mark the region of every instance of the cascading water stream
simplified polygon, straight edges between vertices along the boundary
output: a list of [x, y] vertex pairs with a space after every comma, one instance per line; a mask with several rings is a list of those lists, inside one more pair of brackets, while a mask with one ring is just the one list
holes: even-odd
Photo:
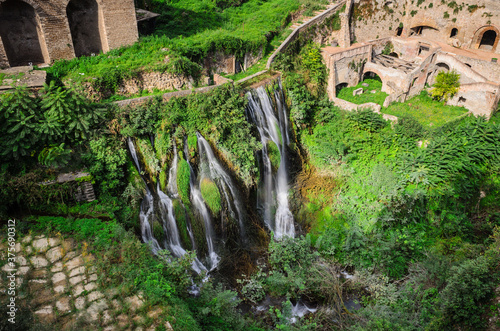
[[187, 143], [186, 146], [185, 154], [190, 170], [190, 190], [191, 200], [195, 208], [204, 221], [205, 229], [205, 234], [207, 243], [210, 265], [209, 269], [210, 271], [216, 268], [220, 260], [220, 258], [215, 251], [214, 244], [214, 239], [215, 237], [210, 213], [202, 197], [201, 192], [198, 186], [195, 181], [195, 174], [188, 159]]
[[[173, 255], [178, 258], [188, 253], [181, 246], [179, 233], [173, 209], [173, 204], [171, 198], [161, 190], [158, 183], [157, 188], [160, 209], [159, 214], [162, 221], [163, 229], [166, 237], [164, 246], [169, 248]], [[155, 255], [162, 249], [153, 234], [149, 220], [154, 213], [154, 198], [141, 173], [141, 169], [136, 150], [131, 138], [128, 138], [127, 143], [132, 157], [141, 177], [145, 183], [146, 195], [142, 203], [140, 212], [141, 232], [143, 241], [151, 246], [152, 251]], [[195, 272], [200, 273], [207, 270], [197, 258], [192, 262], [192, 267]], [[175, 177], [170, 177], [169, 180], [175, 180]], [[174, 159], [173, 167], [177, 165]]]
[[[259, 189], [259, 208], [262, 212], [265, 223], [273, 231], [277, 240], [283, 236], [294, 237], [295, 233], [293, 216], [289, 208], [288, 197], [288, 173], [287, 166], [286, 147], [289, 143], [288, 122], [284, 98], [280, 82], [280, 89], [275, 91], [274, 95], [276, 100], [276, 110], [279, 120], [276, 118], [271, 98], [262, 86], [252, 92], [246, 93], [249, 103], [246, 110], [247, 116], [256, 126], [260, 136], [263, 147], [262, 152], [262, 183]], [[274, 143], [278, 149], [280, 157], [280, 163], [275, 175], [273, 175], [272, 163], [269, 155], [268, 142]], [[273, 209], [276, 209], [273, 220]]]
[[153, 196], [141, 173], [141, 168], [138, 159], [136, 150], [131, 138], [129, 137], [127, 141], [130, 152], [141, 177], [145, 184], [146, 194], [141, 205], [139, 217], [140, 221], [141, 229], [141, 235], [144, 242], [148, 244], [151, 248], [152, 252], [156, 255], [161, 248], [158, 242], [154, 237], [149, 220], [153, 214], [154, 210], [154, 203]]
[[224, 198], [230, 214], [233, 219], [237, 219], [240, 227], [240, 236], [245, 243], [246, 238], [243, 220], [243, 206], [239, 197], [236, 186], [231, 178], [221, 165], [215, 155], [210, 145], [199, 132], [197, 136], [199, 148], [201, 163], [206, 165], [206, 167], [202, 167], [202, 175], [208, 177], [213, 181], [218, 181], [219, 183], [218, 187], [222, 189]]

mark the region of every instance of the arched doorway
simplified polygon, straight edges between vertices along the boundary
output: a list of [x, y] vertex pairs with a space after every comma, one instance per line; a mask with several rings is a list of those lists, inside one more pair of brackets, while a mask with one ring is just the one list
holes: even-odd
[[370, 79], [375, 80], [381, 82], [382, 82], [382, 80], [380, 76], [376, 73], [371, 71], [368, 71], [364, 73], [362, 79], [363, 81], [367, 79]]
[[348, 83], [344, 82], [344, 83], [337, 84], [335, 87], [335, 93], [337, 97], [339, 93], [342, 89], [343, 89], [348, 87]]
[[71, 32], [75, 54], [77, 57], [85, 55], [98, 54], [102, 49], [102, 45], [101, 36], [99, 28], [99, 7], [96, 0], [71, 0], [68, 4], [66, 11]]
[[28, 65], [29, 63], [36, 64], [40, 64], [45, 62], [39, 36], [42, 33], [35, 9], [30, 5], [22, 1], [16, 0], [8, 0], [0, 4], [0, 34], [9, 63], [12, 66]]
[[457, 28], [453, 28], [451, 31], [450, 36], [450, 38], [454, 38], [455, 37], [458, 35], [458, 30]]
[[489, 50], [493, 50], [498, 36], [495, 30], [488, 30], [483, 33], [479, 46], [479, 49]]
[[411, 27], [411, 31], [410, 35], [413, 36], [420, 36], [422, 37], [431, 39], [435, 39], [440, 37], [439, 30], [433, 27], [429, 26], [417, 26], [412, 28]]

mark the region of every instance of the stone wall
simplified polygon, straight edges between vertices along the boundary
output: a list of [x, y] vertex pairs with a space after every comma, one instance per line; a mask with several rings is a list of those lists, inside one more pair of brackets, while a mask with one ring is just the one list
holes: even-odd
[[[419, 1], [409, 0], [356, 0], [351, 21], [351, 39], [360, 42], [387, 37], [400, 35], [406, 37], [413, 35], [420, 35], [430, 39], [442, 41], [456, 47], [477, 49], [479, 45], [484, 32], [489, 30], [500, 31], [500, 1], [494, 0], [470, 0], [465, 3], [457, 2], [456, 6], [450, 7], [451, 1], [423, 1], [419, 5]], [[500, 48], [498, 44], [500, 37], [497, 34], [497, 41], [490, 51], [500, 54]], [[403, 31], [397, 30], [402, 25]], [[452, 37], [452, 31], [457, 34]]]
[[[80, 36], [92, 36], [91, 38], [100, 38], [96, 42], [104, 52], [117, 47], [134, 43], [138, 38], [137, 26], [133, 0], [71, 0], [71, 5], [69, 0], [26, 0], [22, 2], [15, 0], [2, 0], [0, 4], [0, 38], [4, 47], [0, 47], [0, 65], [5, 66], [4, 58], [9, 58], [9, 65], [27, 65], [24, 62], [45, 63], [49, 64], [58, 59], [70, 59], [75, 57], [75, 51], [73, 37], [79, 33], [75, 30], [93, 29], [93, 31], [83, 31]], [[36, 24], [37, 36], [27, 39], [22, 30], [17, 30], [8, 29], [8, 16], [19, 21], [30, 19], [18, 8], [26, 6], [34, 12], [35, 18], [30, 24]], [[18, 46], [27, 41], [33, 48], [41, 50], [42, 58], [29, 61], [29, 57], [22, 63], [18, 63], [14, 60], [23, 56], [23, 51]], [[71, 13], [74, 8], [79, 8], [82, 10], [73, 16], [78, 19], [71, 30], [67, 13], [67, 7]], [[97, 9], [94, 13], [86, 10], [89, 4], [94, 4]], [[86, 21], [80, 16], [94, 15]], [[79, 23], [80, 21], [87, 22], [94, 22], [91, 27], [86, 23]], [[83, 40], [80, 44], [87, 44]], [[2, 22], [7, 26], [2, 27]]]
[[179, 90], [183, 88], [192, 88], [194, 82], [192, 78], [188, 78], [181, 76], [168, 73], [156, 72], [140, 72], [137, 77], [126, 80], [118, 87], [118, 95], [130, 95], [137, 94], [144, 90], [151, 92], [155, 90]]
[[236, 59], [234, 55], [230, 54], [225, 54], [221, 50], [216, 52], [208, 55], [205, 59], [203, 64], [204, 74], [208, 76], [212, 73], [213, 74], [218, 74], [222, 73], [231, 74], [236, 74]]
[[[269, 69], [274, 60], [278, 53], [283, 52], [288, 48], [288, 46], [300, 36], [300, 34], [305, 32], [309, 28], [320, 24], [328, 18], [335, 14], [342, 8], [346, 1], [340, 1], [337, 5], [321, 13], [312, 19], [304, 23], [292, 32], [282, 44], [275, 51], [269, 58], [267, 63], [266, 68]], [[323, 36], [318, 42], [317, 37], [322, 34], [317, 32], [315, 42], [328, 43], [332, 41], [332, 39], [338, 39], [332, 36], [328, 37], [323, 41]]]
[[489, 81], [500, 83], [500, 62], [498, 63], [476, 59], [471, 58], [461, 55], [456, 55], [455, 58], [460, 61], [466, 64], [466, 65], [470, 65], [470, 68], [475, 71], [481, 73], [481, 76], [485, 77]]
[[484, 116], [488, 118], [496, 111], [500, 96], [500, 86], [489, 83], [476, 83], [472, 84], [466, 84], [461, 86], [457, 94], [452, 99], [448, 101], [449, 105], [461, 106], [468, 109], [476, 116]]
[[361, 71], [364, 63], [371, 61], [372, 49], [372, 45], [369, 44], [365, 45], [359, 45], [346, 50], [333, 53], [326, 51], [323, 52], [323, 57], [325, 61], [328, 72], [327, 93], [331, 101], [336, 95], [336, 86], [345, 83], [350, 86], [358, 84], [361, 77]]

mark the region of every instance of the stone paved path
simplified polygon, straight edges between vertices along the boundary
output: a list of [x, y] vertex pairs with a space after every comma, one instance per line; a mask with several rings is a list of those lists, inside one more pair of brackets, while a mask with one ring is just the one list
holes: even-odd
[[[94, 257], [86, 252], [86, 244], [82, 243], [83, 249], [77, 248], [73, 240], [54, 237], [36, 236], [28, 235], [17, 242], [15, 247], [17, 264], [17, 280], [18, 292], [17, 299], [28, 305], [36, 318], [41, 324], [57, 325], [62, 330], [100, 329], [108, 331], [113, 330], [154, 330], [161, 324], [163, 311], [162, 307], [145, 307], [145, 303], [139, 294], [124, 297], [114, 288], [103, 289], [99, 288], [98, 275], [93, 265]], [[0, 286], [0, 299], [6, 300], [7, 275], [12, 268], [6, 263], [1, 269]], [[0, 246], [0, 261], [7, 261], [7, 246], [4, 241]], [[162, 322], [166, 330], [173, 330], [168, 322]]]

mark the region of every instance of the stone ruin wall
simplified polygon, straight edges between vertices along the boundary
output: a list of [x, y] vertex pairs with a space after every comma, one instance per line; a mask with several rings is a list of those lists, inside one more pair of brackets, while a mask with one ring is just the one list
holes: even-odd
[[[19, 45], [7, 46], [6, 42], [13, 44], [21, 38], [23, 32], [31, 25], [36, 25], [37, 36], [33, 36], [31, 43], [40, 43], [33, 48], [40, 48], [43, 60], [35, 61], [49, 64], [58, 59], [70, 59], [75, 57], [79, 51], [75, 49], [75, 43], [72, 36], [72, 31], [75, 36], [89, 34], [88, 27], [93, 24], [98, 31], [91, 32], [99, 37], [97, 43], [100, 47], [99, 51], [105, 52], [118, 47], [134, 43], [138, 38], [134, 4], [133, 0], [71, 0], [72, 8], [81, 8], [82, 11], [73, 15], [78, 21], [70, 28], [72, 18], [67, 16], [67, 10], [70, 0], [0, 0], [0, 38], [4, 42], [0, 42], [0, 67], [7, 67], [13, 65], [24, 65], [28, 63], [18, 63], [16, 58], [7, 59], [10, 51], [11, 57], [20, 57]], [[35, 18], [16, 18], [18, 7], [26, 8], [34, 13]], [[22, 21], [27, 21], [24, 25], [19, 25], [20, 35], [15, 35], [14, 29], [8, 29], [14, 24]], [[89, 4], [95, 6], [95, 11], [88, 15], [80, 15], [88, 10]], [[89, 21], [82, 21], [82, 16], [90, 17], [94, 17]], [[82, 24], [77, 25], [81, 20]]]
[[[419, 4], [420, 0], [354, 0], [354, 8], [351, 20], [351, 39], [360, 42], [389, 37], [397, 35], [399, 25], [403, 25], [402, 37], [408, 37], [415, 31], [411, 28], [422, 26], [430, 27], [423, 30], [422, 35], [427, 38], [445, 42], [456, 47], [476, 49], [483, 31], [490, 29], [500, 29], [500, 0], [468, 0], [466, 4], [457, 0], [457, 7], [449, 7], [453, 0], [445, 0], [444, 4], [441, 0], [424, 0]], [[454, 27], [458, 30], [455, 37], [449, 38]], [[495, 53], [500, 54], [500, 46], [496, 46]], [[500, 36], [496, 36], [499, 41]]]

